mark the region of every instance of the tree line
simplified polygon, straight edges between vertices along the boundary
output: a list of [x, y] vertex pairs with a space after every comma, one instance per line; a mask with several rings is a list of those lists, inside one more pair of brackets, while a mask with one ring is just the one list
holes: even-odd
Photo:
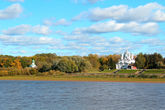
[[142, 69], [162, 69], [160, 68], [165, 69], [165, 58], [162, 58], [164, 57], [160, 54], [158, 53], [150, 54], [146, 54], [140, 53], [137, 55], [135, 61], [136, 59], [135, 65], [137, 68]]
[[[21, 74], [26, 75], [40, 74], [41, 73], [48, 72], [48, 74], [52, 74], [58, 72], [70, 73], [83, 72], [94, 71], [94, 70], [98, 71], [102, 71], [108, 69], [114, 69], [116, 68], [116, 64], [120, 58], [120, 55], [115, 55], [117, 54], [112, 55], [100, 56], [96, 54], [90, 54], [87, 56], [57, 56], [56, 54], [50, 53], [45, 53], [41, 54], [37, 54], [33, 56], [27, 57], [23, 57], [17, 56], [17, 57], [5, 55], [0, 55], [0, 73], [11, 75], [17, 75]], [[165, 68], [164, 63], [165, 65], [165, 58], [163, 58], [161, 54], [156, 53], [152, 54], [146, 54], [140, 53], [135, 57], [136, 62], [134, 65], [139, 69], [156, 69]], [[36, 62], [37, 68], [30, 68], [29, 66], [31, 65], [32, 61], [33, 58]]]

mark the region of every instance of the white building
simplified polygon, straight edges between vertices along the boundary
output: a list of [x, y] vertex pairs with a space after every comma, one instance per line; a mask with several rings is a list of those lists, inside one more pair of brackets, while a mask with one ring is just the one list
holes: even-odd
[[[128, 52], [128, 50], [122, 54], [120, 59], [118, 63], [116, 65], [116, 69], [128, 69], [130, 65], [135, 63], [134, 55], [132, 53]], [[129, 68], [132, 69], [132, 67]], [[136, 67], [135, 66], [135, 68], [136, 68]]]
[[31, 63], [30, 67], [35, 68], [37, 67], [35, 63], [35, 60], [32, 60], [32, 65]]

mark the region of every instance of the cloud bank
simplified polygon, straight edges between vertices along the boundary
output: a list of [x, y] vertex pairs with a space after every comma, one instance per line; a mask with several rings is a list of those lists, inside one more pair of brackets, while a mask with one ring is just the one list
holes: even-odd
[[5, 9], [1, 10], [0, 11], [0, 20], [5, 19], [11, 19], [19, 17], [20, 15], [23, 11], [23, 9], [20, 4], [14, 4], [10, 6]]

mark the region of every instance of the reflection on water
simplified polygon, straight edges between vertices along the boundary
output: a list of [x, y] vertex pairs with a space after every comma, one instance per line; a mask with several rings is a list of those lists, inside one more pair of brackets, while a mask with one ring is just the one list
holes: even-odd
[[0, 110], [165, 110], [165, 84], [158, 84], [136, 83], [122, 83], [102, 82], [55, 82], [47, 81], [49, 82], [39, 81], [0, 81]]

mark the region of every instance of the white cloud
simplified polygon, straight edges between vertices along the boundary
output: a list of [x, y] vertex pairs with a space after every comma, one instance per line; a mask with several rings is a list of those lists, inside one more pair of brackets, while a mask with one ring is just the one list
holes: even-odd
[[[88, 16], [86, 17], [93, 21], [98, 21], [108, 19], [114, 20], [122, 22], [128, 22], [132, 21], [139, 22], [160, 22], [165, 21], [165, 6], [163, 6], [155, 2], [153, 3], [149, 3], [145, 5], [141, 5], [135, 8], [131, 8], [126, 5], [121, 5], [113, 6], [106, 8], [101, 8], [99, 7], [92, 9], [85, 13], [84, 12], [77, 16], [83, 18], [83, 16]], [[89, 14], [86, 14], [87, 13]]]
[[20, 55], [25, 54], [28, 52], [24, 50], [17, 50], [19, 51], [13, 50], [15, 51], [11, 51], [11, 53], [16, 54], [22, 54]]
[[54, 44], [56, 42], [54, 41], [55, 39], [48, 37], [40, 37], [38, 40], [39, 43], [42, 44]]
[[[96, 53], [102, 55], [112, 54], [116, 53], [119, 54], [124, 49], [128, 49], [133, 50], [131, 49], [137, 50], [135, 49], [139, 48], [139, 44], [138, 46], [137, 44], [126, 40], [121, 38], [122, 37], [114, 37], [106, 38], [99, 36], [92, 36], [88, 34], [73, 34], [63, 37], [69, 42], [71, 42], [67, 45], [63, 45], [61, 49], [69, 50], [73, 51], [77, 51], [74, 53], [79, 54], [80, 54], [85, 51], [86, 53], [86, 55], [90, 53]], [[136, 47], [132, 47], [133, 44]], [[57, 48], [58, 47], [54, 48], [57, 49]]]
[[72, 22], [71, 21], [67, 21], [67, 20], [63, 18], [59, 20], [55, 22], [54, 23], [54, 19], [50, 19], [44, 20], [43, 24], [49, 26], [61, 26], [59, 25], [64, 26], [68, 26], [72, 24]]
[[90, 44], [95, 45], [99, 44], [97, 43], [100, 42], [98, 43], [102, 42], [103, 43], [104, 42], [103, 46], [104, 45], [106, 45], [106, 43], [105, 43], [107, 40], [106, 41], [104, 37], [96, 36], [92, 36], [88, 34], [83, 34], [85, 33], [81, 34], [72, 34], [64, 36], [64, 40], [77, 42], [77, 45], [83, 44], [87, 45], [86, 44], [92, 45]]
[[1, 31], [4, 33], [2, 34], [13, 35], [22, 35], [30, 31], [31, 26], [30, 25], [22, 24], [23, 25], [19, 25], [8, 29], [9, 30], [5, 30]]
[[4, 35], [0, 35], [0, 40], [2, 44], [7, 45], [24, 46], [39, 45], [56, 45], [60, 43], [60, 40], [58, 39], [53, 38], [49, 37], [42, 37], [26, 36], [16, 36]]
[[64, 46], [63, 45], [63, 49], [74, 50], [84, 50], [85, 52], [86, 48], [84, 47], [79, 45], [75, 42], [70, 42]]
[[65, 19], [61, 19], [57, 21], [54, 23], [55, 26], [60, 25], [67, 26], [71, 24], [71, 22], [70, 22]]
[[127, 41], [125, 41], [125, 40], [119, 37], [110, 37], [110, 39], [106, 39], [106, 38], [99, 36], [92, 36], [88, 34], [84, 34], [84, 33], [82, 34], [72, 34], [64, 36], [64, 40], [67, 40], [68, 42], [70, 41], [77, 42], [77, 45], [87, 46], [91, 46], [95, 47], [98, 46], [102, 46], [106, 47], [104, 46], [111, 47], [109, 46], [115, 44], [119, 43], [121, 44]]
[[164, 44], [165, 40], [161, 40], [156, 38], [151, 38], [149, 39], [144, 39], [139, 42], [139, 43], [145, 45], [143, 44], [148, 45], [150, 45], [151, 47], [155, 46], [153, 47], [158, 46], [165, 46], [165, 42]]
[[130, 33], [134, 35], [154, 35], [158, 33], [159, 33], [159, 28], [157, 23], [150, 22], [148, 23], [141, 23], [143, 24], [135, 22], [123, 23], [118, 23], [115, 21], [109, 21], [107, 22], [101, 23], [97, 23], [85, 28], [79, 28], [75, 29], [73, 33], [97, 33], [95, 34], [101, 33], [116, 32], [125, 32]]
[[24, 2], [24, 0], [9, 0], [7, 1], [14, 2]]
[[54, 24], [52, 20], [47, 20], [49, 19], [43, 21], [44, 26], [45, 25], [48, 26], [53, 26]]
[[107, 19], [111, 19], [109, 18], [115, 19], [119, 18], [124, 15], [127, 11], [128, 6], [124, 5], [120, 5], [118, 6], [114, 6], [107, 8], [103, 8], [103, 9], [99, 7], [97, 8], [93, 8], [95, 9], [90, 10], [88, 14], [90, 14], [88, 16], [90, 20], [95, 21], [97, 21]]
[[126, 32], [131, 33], [134, 35], [155, 35], [159, 33], [159, 27], [157, 23], [151, 22], [146, 23], [142, 24], [140, 24], [135, 22], [132, 22], [124, 24], [123, 28], [121, 30], [122, 32]]
[[28, 52], [24, 50], [22, 50], [21, 49], [20, 53], [24, 54]]
[[82, 19], [83, 18], [87, 18], [88, 14], [87, 12], [83, 12], [78, 15], [72, 18], [72, 21], [77, 21]]
[[23, 11], [23, 10], [20, 4], [14, 4], [10, 6], [3, 10], [0, 10], [0, 19], [11, 19], [19, 17], [20, 15]]
[[21, 24], [23, 25], [17, 25], [19, 26], [12, 27], [6, 30], [1, 31], [4, 33], [2, 34], [9, 35], [23, 35], [29, 33], [27, 32], [31, 33], [30, 32], [37, 34], [44, 35], [48, 35], [52, 32], [51, 31], [48, 26], [41, 25], [37, 25], [33, 26], [25, 24]]
[[110, 39], [110, 42], [115, 43], [122, 43], [123, 41], [123, 39], [119, 37], [114, 37]]
[[157, 10], [154, 14], [152, 20], [153, 18], [153, 22], [154, 21], [164, 22], [165, 20], [165, 12], [161, 11], [162, 10]]
[[79, 40], [83, 41], [84, 39], [90, 42], [88, 38], [89, 38], [89, 35], [87, 34], [70, 34], [72, 35], [68, 35], [64, 36], [64, 39], [69, 40]]
[[33, 27], [32, 30], [33, 33], [44, 35], [49, 35], [51, 32], [48, 26], [37, 25]]
[[62, 30], [57, 30], [55, 33], [59, 35], [63, 35], [61, 36], [67, 35], [67, 32], [61, 31]]

